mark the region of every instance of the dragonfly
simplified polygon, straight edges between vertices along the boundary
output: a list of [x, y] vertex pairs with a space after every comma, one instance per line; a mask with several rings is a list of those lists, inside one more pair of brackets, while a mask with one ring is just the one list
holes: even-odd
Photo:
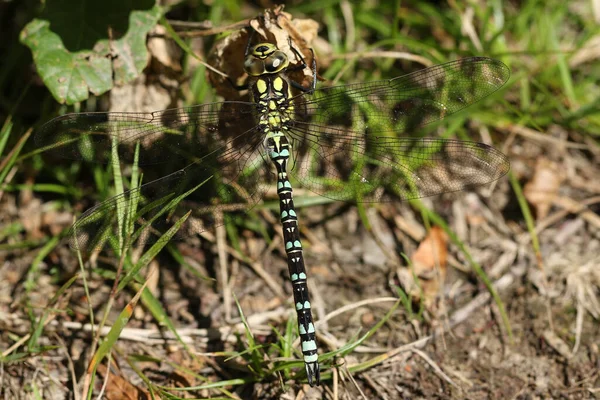
[[[461, 190], [493, 182], [507, 173], [510, 167], [509, 158], [491, 146], [476, 142], [402, 135], [416, 132], [424, 126], [453, 114], [495, 92], [508, 81], [510, 69], [498, 60], [482, 57], [465, 58], [420, 70], [393, 79], [316, 88], [316, 62], [309, 67], [296, 49], [294, 60], [274, 45], [265, 41], [251, 46], [248, 39], [244, 65], [252, 101], [227, 101], [146, 113], [88, 112], [62, 115], [46, 123], [35, 136], [36, 144], [51, 153], [68, 159], [102, 163], [120, 162], [142, 166], [144, 181], [84, 212], [68, 231], [70, 247], [87, 253], [114, 244], [117, 233], [131, 236], [130, 244], [152, 244], [186, 212], [193, 211], [171, 240], [188, 238], [224, 223], [217, 215], [232, 211], [247, 212], [263, 200], [271, 180], [276, 182], [284, 241], [302, 352], [308, 383], [312, 386], [320, 383], [317, 341], [307, 284], [307, 274], [292, 187], [298, 185], [329, 199], [356, 202], [373, 202], [407, 200]], [[288, 77], [287, 72], [310, 67], [313, 72], [313, 84], [306, 87]]]

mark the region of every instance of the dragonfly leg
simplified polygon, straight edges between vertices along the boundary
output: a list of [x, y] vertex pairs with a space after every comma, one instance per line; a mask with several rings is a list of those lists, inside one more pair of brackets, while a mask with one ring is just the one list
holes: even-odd
[[[312, 59], [311, 68], [313, 76], [312, 83], [308, 88], [294, 81], [290, 80], [291, 85], [295, 88], [305, 93], [313, 93], [316, 88], [317, 76], [317, 72], [316, 61], [313, 50], [314, 49], [310, 48]], [[291, 67], [287, 67], [287, 71], [296, 71], [305, 69], [307, 66], [306, 62], [300, 53], [296, 49], [292, 44], [291, 38], [288, 38], [290, 48], [296, 56], [300, 62], [299, 64]]]

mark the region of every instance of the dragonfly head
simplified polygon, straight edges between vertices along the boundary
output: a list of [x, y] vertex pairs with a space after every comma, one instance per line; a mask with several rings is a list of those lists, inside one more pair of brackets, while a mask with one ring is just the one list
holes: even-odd
[[274, 45], [269, 43], [259, 43], [251, 48], [244, 63], [244, 70], [251, 76], [256, 77], [265, 74], [275, 74], [280, 72], [288, 67], [289, 63], [288, 56]]

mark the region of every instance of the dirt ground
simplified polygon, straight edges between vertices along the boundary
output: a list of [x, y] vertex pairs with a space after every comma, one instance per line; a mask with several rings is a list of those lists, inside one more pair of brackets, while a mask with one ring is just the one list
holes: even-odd
[[[595, 193], [581, 193], [581, 189], [562, 185], [547, 215], [536, 223], [541, 253], [534, 255], [527, 232], [511, 218], [515, 215], [508, 180], [503, 178], [489, 196], [474, 193], [446, 195], [426, 201], [448, 219], [451, 230], [468, 239], [470, 253], [495, 283], [513, 332], [509, 336], [497, 306], [453, 243], [443, 242], [448, 251], [445, 277], [422, 315], [418, 315], [419, 302], [413, 299], [412, 315], [402, 305], [370, 339], [345, 358], [335, 361], [339, 369], [334, 374], [341, 398], [504, 399], [586, 399], [598, 397], [600, 327], [597, 323], [600, 251], [598, 214], [588, 208], [578, 212], [564, 205], [575, 207]], [[342, 204], [304, 208], [300, 215], [305, 224], [306, 248], [316, 320], [327, 320], [318, 326], [321, 349], [327, 351], [343, 345], [376, 324], [394, 304], [391, 298], [408, 268], [398, 257], [401, 252], [412, 255], [426, 234], [414, 210], [406, 203], [391, 203], [366, 210], [373, 231], [366, 231], [355, 207]], [[91, 340], [81, 278], [50, 310], [47, 305], [67, 276], [78, 272], [73, 254], [59, 247], [32, 271], [35, 252], [4, 254], [0, 292], [3, 341], [27, 340], [33, 334], [47, 349], [23, 362], [3, 364], [1, 378], [5, 398], [27, 398], [20, 390], [43, 388], [44, 398], [63, 398], [72, 384], [69, 371], [80, 377], [90, 359], [86, 352]], [[225, 298], [215, 281], [198, 279], [182, 268], [170, 268], [161, 257], [150, 265], [160, 271], [150, 286], [193, 349], [201, 354], [239, 347], [228, 327], [240, 327], [232, 298]], [[262, 239], [247, 234], [241, 244], [245, 253], [269, 274], [283, 295], [277, 295], [225, 242], [231, 292], [236, 295], [258, 341], [265, 343], [275, 340], [270, 324], [280, 331], [292, 312], [288, 306], [290, 291], [280, 235], [268, 248]], [[142, 394], [143, 383], [125, 361], [127, 355], [144, 354], [155, 359], [137, 363], [156, 384], [192, 386], [202, 383], [173, 370], [166, 360], [205, 372], [217, 370], [226, 377], [242, 366], [234, 359], [226, 363], [222, 357], [207, 357], [204, 365], [197, 365], [175, 341], [162, 339], [156, 321], [139, 306], [116, 346], [114, 357], [121, 369], [113, 379], [121, 379], [124, 390], [138, 385]], [[236, 393], [243, 398], [295, 398], [303, 390], [307, 398], [320, 398], [335, 389], [328, 378], [319, 390], [292, 384], [283, 392], [276, 382], [241, 386]], [[218, 276], [217, 239], [209, 237], [199, 248], [187, 243], [180, 244], [182, 252], [203, 276]], [[90, 296], [96, 315], [100, 315], [110, 291], [110, 282], [92, 273], [89, 278]], [[363, 372], [350, 373], [351, 366], [382, 354], [388, 355]], [[45, 316], [45, 327], [40, 333], [28, 330], [41, 314]], [[590, 175], [600, 174], [597, 163], [582, 164], [578, 165]], [[58, 264], [74, 268], [66, 275], [53, 273], [52, 267]], [[119, 296], [113, 309], [120, 311], [130, 298]], [[515, 174], [527, 164], [512, 156]], [[578, 151], [568, 149], [562, 156], [577, 159]], [[4, 198], [4, 210], [10, 210], [11, 197]], [[112, 322], [118, 317], [116, 310], [107, 319]], [[120, 398], [109, 390], [106, 398]], [[227, 322], [226, 313], [235, 315]], [[422, 282], [436, 280], [430, 276]]]

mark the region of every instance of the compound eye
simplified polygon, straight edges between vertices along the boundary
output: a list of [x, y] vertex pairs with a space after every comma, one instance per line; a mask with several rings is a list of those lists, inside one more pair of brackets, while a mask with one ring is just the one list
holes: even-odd
[[247, 73], [252, 76], [257, 76], [263, 73], [264, 71], [264, 67], [262, 62], [261, 61], [251, 57], [250, 57], [245, 61], [244, 66], [244, 68]]
[[284, 68], [285, 66], [286, 59], [285, 55], [281, 54], [275, 54], [269, 61], [266, 66], [266, 71], [272, 73], [277, 72]]

